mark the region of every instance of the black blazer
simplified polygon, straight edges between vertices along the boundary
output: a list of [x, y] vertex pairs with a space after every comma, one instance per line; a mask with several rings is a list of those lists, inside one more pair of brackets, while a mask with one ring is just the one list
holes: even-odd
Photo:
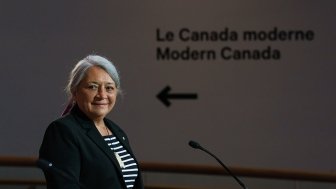
[[[92, 121], [76, 106], [75, 106], [69, 115], [58, 119], [52, 122], [48, 127], [45, 133], [44, 138], [39, 153], [39, 158], [52, 162], [54, 167], [66, 173], [68, 178], [54, 172], [48, 171], [44, 171], [47, 183], [47, 188], [52, 189], [126, 189], [119, 164], [114, 154], [102, 137]], [[104, 119], [106, 125], [118, 139], [124, 147], [133, 157], [136, 160], [130, 147], [128, 139], [125, 133], [114, 123], [108, 119]], [[140, 170], [133, 189], [144, 189], [143, 184]]]

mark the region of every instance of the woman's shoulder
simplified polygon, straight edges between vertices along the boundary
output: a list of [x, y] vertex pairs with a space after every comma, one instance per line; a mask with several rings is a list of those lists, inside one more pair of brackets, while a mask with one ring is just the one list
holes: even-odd
[[60, 117], [53, 121], [49, 124], [48, 129], [64, 131], [68, 131], [76, 129], [76, 125], [78, 124], [76, 120], [73, 115], [69, 114], [68, 115]]
[[60, 124], [62, 125], [76, 122], [76, 121], [73, 115], [71, 114], [67, 114], [67, 115], [60, 117], [51, 122], [53, 124]]

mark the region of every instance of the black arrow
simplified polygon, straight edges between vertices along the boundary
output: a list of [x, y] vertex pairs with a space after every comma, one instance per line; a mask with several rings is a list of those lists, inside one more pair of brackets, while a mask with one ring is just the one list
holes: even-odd
[[196, 99], [198, 98], [197, 94], [193, 93], [182, 93], [176, 94], [169, 93], [171, 89], [171, 87], [170, 86], [166, 86], [158, 95], [157, 93], [157, 97], [165, 106], [169, 107], [171, 104], [170, 100], [172, 99], [181, 100], [187, 100]]

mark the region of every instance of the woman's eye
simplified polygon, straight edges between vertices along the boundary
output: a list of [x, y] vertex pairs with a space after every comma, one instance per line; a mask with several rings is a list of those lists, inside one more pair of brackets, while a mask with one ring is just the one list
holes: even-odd
[[98, 88], [98, 86], [96, 85], [89, 85], [88, 88], [93, 90], [97, 90]]
[[106, 89], [106, 91], [113, 91], [114, 89], [114, 87], [112, 86], [107, 86]]

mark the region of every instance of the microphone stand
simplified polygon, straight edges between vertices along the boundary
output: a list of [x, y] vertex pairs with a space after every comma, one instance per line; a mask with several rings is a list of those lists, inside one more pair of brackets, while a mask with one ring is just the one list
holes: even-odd
[[189, 144], [192, 148], [199, 149], [205, 152], [210, 155], [217, 160], [217, 161], [229, 174], [229, 175], [233, 177], [243, 189], [248, 189], [245, 185], [238, 177], [234, 175], [228, 167], [218, 158], [212, 153], [206, 149], [204, 148], [198, 143], [194, 141], [189, 141]]

